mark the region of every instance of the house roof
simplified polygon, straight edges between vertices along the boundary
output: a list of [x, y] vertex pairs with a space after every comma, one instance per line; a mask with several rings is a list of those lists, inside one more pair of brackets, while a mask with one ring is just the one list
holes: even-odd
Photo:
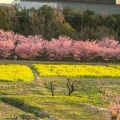
[[34, 2], [68, 2], [81, 3], [92, 3], [105, 4], [115, 4], [118, 2], [116, 1], [120, 1], [120, 0], [20, 0], [21, 1]]

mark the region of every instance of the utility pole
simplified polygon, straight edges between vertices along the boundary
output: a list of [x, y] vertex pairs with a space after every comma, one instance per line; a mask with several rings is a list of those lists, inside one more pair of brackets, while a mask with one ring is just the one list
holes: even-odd
[[81, 40], [83, 37], [83, 27], [84, 15], [84, 0], [82, 0], [82, 14], [81, 27]]

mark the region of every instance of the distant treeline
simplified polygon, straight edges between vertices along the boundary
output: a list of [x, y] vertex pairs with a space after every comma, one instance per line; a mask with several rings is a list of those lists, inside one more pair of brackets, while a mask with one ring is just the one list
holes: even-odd
[[85, 12], [75, 10], [70, 8], [66, 8], [61, 11], [46, 5], [36, 10], [35, 8], [28, 9], [24, 8], [25, 9], [19, 8], [15, 6], [10, 7], [6, 7], [0, 6], [0, 29], [13, 31], [17, 33], [21, 34], [25, 36], [39, 34], [37, 35], [42, 35], [43, 38], [49, 40], [52, 38], [58, 38], [58, 36], [62, 35], [66, 35], [70, 37], [75, 40], [81, 39], [82, 40], [91, 39], [95, 40], [96, 39], [101, 39], [105, 37], [113, 38], [119, 41], [120, 41], [120, 14], [114, 14], [110, 15], [104, 14], [96, 14], [92, 11], [88, 10], [84, 11]]

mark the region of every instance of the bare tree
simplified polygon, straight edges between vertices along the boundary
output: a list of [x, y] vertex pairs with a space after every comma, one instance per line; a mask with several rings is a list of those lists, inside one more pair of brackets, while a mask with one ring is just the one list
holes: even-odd
[[44, 82], [46, 83], [44, 83], [45, 87], [49, 89], [51, 92], [53, 97], [55, 94], [54, 95], [55, 85], [55, 81], [51, 81], [48, 83]]
[[68, 94], [69, 96], [75, 91], [78, 86], [78, 82], [79, 81], [75, 80], [74, 81], [68, 78], [66, 82], [66, 85], [68, 89]]
[[39, 34], [40, 35], [44, 35], [45, 33], [45, 29], [44, 31], [45, 27], [45, 17], [42, 15], [38, 15], [37, 11], [35, 9], [31, 9], [30, 12], [30, 26], [34, 35]]

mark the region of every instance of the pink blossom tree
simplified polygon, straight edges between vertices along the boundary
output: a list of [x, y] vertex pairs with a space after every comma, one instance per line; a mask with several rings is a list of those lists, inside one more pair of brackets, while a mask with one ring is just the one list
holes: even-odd
[[103, 40], [98, 42], [98, 46], [100, 47], [99, 56], [100, 56], [105, 60], [113, 60], [113, 61], [117, 59], [120, 59], [120, 45], [118, 41], [113, 40], [106, 38], [107, 39], [103, 39]]
[[98, 41], [98, 46], [100, 47], [113, 48], [114, 49], [118, 46], [119, 42], [115, 40], [107, 38], [104, 39], [100, 41]]
[[11, 55], [12, 54], [11, 50], [14, 49], [14, 44], [12, 40], [1, 40], [0, 38], [0, 56], [4, 57], [2, 58], [4, 59]]
[[47, 42], [45, 46], [45, 47], [47, 54], [48, 55], [50, 60], [59, 60], [63, 58], [68, 57], [70, 55], [73, 42], [73, 40], [68, 37], [64, 36], [66, 37], [61, 36], [60, 35], [58, 39], [53, 38], [53, 39], [50, 40], [52, 41]]
[[79, 61], [84, 60], [89, 60], [94, 59], [97, 55], [98, 57], [99, 48], [97, 44], [96, 45], [96, 41], [92, 41], [86, 40], [88, 41], [75, 41], [72, 48], [72, 53], [74, 57], [75, 60], [81, 60]]
[[18, 44], [15, 50], [15, 52], [19, 57], [23, 58], [32, 59], [42, 53], [43, 51], [45, 41], [40, 37], [42, 36], [36, 36], [38, 35], [34, 36], [29, 36], [23, 39], [22, 38], [19, 44]]
[[115, 39], [110, 39], [106, 38], [100, 41], [92, 41], [88, 40], [84, 41], [77, 41], [73, 40], [69, 37], [64, 36], [59, 36], [59, 38], [58, 39], [52, 38], [51, 41], [49, 41], [43, 40], [41, 36], [37, 36], [39, 35], [25, 37], [25, 36], [18, 34], [13, 33], [15, 32], [9, 31], [0, 30], [0, 54], [4, 59], [11, 55], [17, 54], [19, 57], [24, 58], [32, 59], [37, 56], [43, 55], [43, 54], [47, 55], [50, 60], [61, 60], [62, 58], [66, 58], [70, 56], [71, 54], [74, 58], [74, 60], [82, 61], [86, 61], [93, 60], [98, 57], [102, 58], [105, 60], [110, 60], [114, 62], [115, 61], [120, 60], [120, 44], [119, 42], [114, 40]]
[[0, 30], [0, 39], [4, 41], [9, 40], [13, 41], [14, 37], [14, 32], [10, 31], [7, 31], [7, 32], [1, 29]]
[[120, 60], [120, 43], [115, 50], [115, 52], [114, 56], [115, 56], [117, 60]]

